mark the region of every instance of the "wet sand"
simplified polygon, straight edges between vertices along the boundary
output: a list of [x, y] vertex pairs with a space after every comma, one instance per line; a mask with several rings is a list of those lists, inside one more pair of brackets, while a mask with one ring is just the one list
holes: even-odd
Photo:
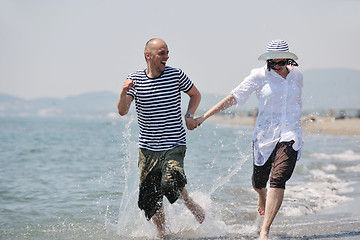
[[[360, 118], [353, 118], [339, 119], [307, 116], [302, 118], [302, 125], [304, 133], [320, 134], [343, 135], [360, 135]], [[206, 121], [221, 122], [227, 122], [231, 124], [246, 125], [254, 125], [256, 120], [252, 117], [229, 116], [221, 115], [216, 115], [211, 117]]]

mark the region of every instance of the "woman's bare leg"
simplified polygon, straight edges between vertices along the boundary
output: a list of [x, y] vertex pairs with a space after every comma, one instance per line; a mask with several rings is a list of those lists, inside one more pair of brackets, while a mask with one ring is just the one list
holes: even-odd
[[257, 208], [260, 215], [264, 215], [265, 214], [265, 210], [267, 194], [267, 188], [263, 188], [259, 189], [255, 188], [254, 189], [258, 194], [258, 201]]
[[284, 196], [284, 189], [280, 188], [270, 188], [266, 201], [265, 212], [264, 220], [260, 234], [260, 238], [261, 240], [265, 239], [264, 240], [268, 239], [269, 230], [272, 223], [279, 210], [283, 200]]

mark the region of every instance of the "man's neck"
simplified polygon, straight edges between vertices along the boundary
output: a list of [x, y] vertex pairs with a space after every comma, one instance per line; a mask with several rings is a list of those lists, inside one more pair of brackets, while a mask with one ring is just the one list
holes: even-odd
[[148, 67], [146, 70], [146, 75], [150, 78], [155, 78], [159, 77], [162, 73], [159, 72], [154, 70], [150, 70], [152, 69]]

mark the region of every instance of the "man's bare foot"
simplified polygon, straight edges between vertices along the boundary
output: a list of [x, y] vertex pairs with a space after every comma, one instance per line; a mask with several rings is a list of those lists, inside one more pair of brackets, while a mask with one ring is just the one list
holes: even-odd
[[157, 227], [157, 238], [162, 239], [166, 238], [165, 237], [165, 229], [164, 229]]
[[189, 209], [192, 213], [196, 219], [201, 225], [205, 219], [205, 213], [202, 207], [196, 203], [194, 202], [192, 202], [192, 206], [190, 208], [188, 207]]
[[157, 230], [157, 237], [161, 239], [164, 239], [166, 230], [165, 220], [164, 207], [162, 206], [160, 210], [158, 210], [152, 218], [152, 220], [156, 226]]
[[181, 197], [184, 201], [186, 206], [191, 212], [199, 223], [202, 224], [205, 219], [205, 212], [201, 206], [195, 202], [193, 200], [188, 194], [186, 189], [184, 187], [181, 194]]

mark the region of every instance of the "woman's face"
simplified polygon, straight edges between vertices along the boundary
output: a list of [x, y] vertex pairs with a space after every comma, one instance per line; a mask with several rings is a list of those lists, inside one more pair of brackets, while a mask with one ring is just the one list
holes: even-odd
[[268, 64], [269, 64], [270, 68], [272, 69], [279, 74], [283, 72], [283, 71], [287, 71], [286, 69], [287, 63], [287, 59], [273, 59], [271, 60], [270, 60]]

